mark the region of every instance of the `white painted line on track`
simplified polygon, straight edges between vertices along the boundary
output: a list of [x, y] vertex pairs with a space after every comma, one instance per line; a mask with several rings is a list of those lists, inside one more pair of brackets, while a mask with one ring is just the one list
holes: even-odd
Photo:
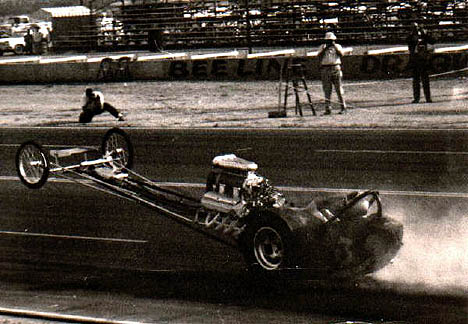
[[[377, 190], [380, 194], [384, 195], [393, 196], [410, 196], [433, 197], [440, 197], [463, 198], [468, 198], [468, 193], [458, 192], [441, 192], [419, 191], [409, 191], [387, 190]], [[339, 193], [348, 193], [354, 191], [364, 191], [368, 189], [360, 188], [320, 188], [285, 186], [277, 186], [278, 190], [293, 192], [316, 192]], [[161, 182], [157, 184], [162, 186], [179, 187], [205, 188], [205, 184], [190, 183]]]
[[412, 151], [404, 150], [400, 151], [396, 150], [352, 150], [322, 149], [318, 149], [313, 152], [326, 153], [363, 153], [386, 154], [418, 154], [441, 155], [468, 155], [468, 152], [460, 151], [461, 152], [451, 151]]
[[[462, 151], [426, 151], [392, 150], [361, 150], [339, 149], [317, 149], [313, 152], [324, 153], [361, 153], [388, 154], [417, 154], [440, 155], [468, 155], [468, 152]], [[53, 147], [78, 147], [75, 145], [68, 145], [53, 144], [49, 145], [41, 145], [46, 148]], [[0, 144], [0, 147], [19, 147], [21, 144]], [[78, 146], [81, 148], [96, 149], [100, 148], [96, 146]]]
[[[380, 194], [390, 196], [408, 196], [431, 197], [463, 198], [468, 198], [468, 193], [464, 192], [445, 192], [423, 191], [413, 191], [391, 190], [377, 190]], [[296, 192], [316, 192], [339, 193], [345, 193], [353, 191], [363, 191], [367, 188], [316, 188], [292, 186], [277, 186], [277, 188], [283, 191]], [[156, 182], [157, 185], [165, 187], [169, 187], [202, 188], [206, 187], [206, 184], [200, 183], [189, 183], [167, 182]], [[56, 178], [51, 178], [47, 181], [51, 182], [62, 183], [75, 184], [77, 183], [66, 179]], [[0, 181], [19, 181], [18, 177], [14, 176], [0, 176]], [[90, 182], [88, 179], [83, 182]]]
[[[464, 198], [468, 198], [468, 193], [458, 192], [441, 192], [419, 191], [409, 191], [387, 190], [377, 190], [380, 194], [384, 195], [393, 196], [411, 196], [434, 197], [441, 197]], [[364, 191], [369, 189], [359, 188], [316, 188], [306, 187], [284, 186], [277, 186], [278, 190], [293, 192], [316, 192], [339, 193], [348, 193], [354, 191]], [[180, 187], [203, 188], [206, 186], [205, 184], [189, 183], [161, 182], [157, 184], [163, 186], [176, 187]]]
[[[93, 150], [99, 150], [99, 148], [98, 146], [94, 146], [76, 145], [56, 144], [51, 144], [43, 145], [41, 144], [42, 147], [47, 148], [58, 148], [56, 147], [65, 148], [76, 148], [76, 147], [88, 149]], [[0, 147], [10, 147], [17, 148], [22, 144], [15, 144], [9, 143], [11, 144], [0, 144]]]
[[[468, 198], [468, 193], [456, 192], [441, 192], [419, 191], [409, 191], [387, 190], [377, 190], [381, 195], [394, 196], [417, 196], [421, 197], [454, 198]], [[302, 192], [317, 192], [340, 193], [348, 193], [352, 191], [364, 191], [367, 189], [359, 188], [350, 188], [346, 189], [330, 188], [318, 188], [296, 187], [283, 187], [279, 186], [278, 188], [285, 191]]]
[[[59, 178], [51, 177], [47, 179], [48, 182], [61, 183], [77, 183], [63, 178]], [[19, 181], [19, 178], [16, 176], [0, 176], [0, 182], [3, 181]], [[83, 182], [91, 182], [87, 180], [86, 180]]]
[[43, 312], [23, 309], [15, 308], [8, 308], [0, 307], [0, 314], [13, 316], [20, 317], [26, 317], [44, 319], [50, 319], [56, 321], [83, 323], [118, 324], [143, 324], [143, 322], [129, 321], [122, 321], [103, 318], [99, 318], [83, 316], [63, 314], [47, 312]]
[[[0, 147], [18, 147], [22, 144], [15, 144], [12, 143], [8, 144], [0, 144]], [[75, 147], [77, 146], [67, 145], [43, 145], [41, 144], [42, 147], [55, 147], [59, 146], [64, 147]]]
[[[353, 127], [352, 129], [344, 127], [345, 128], [335, 127], [321, 127], [319, 131], [329, 131], [352, 132], [360, 131], [379, 132], [404, 131], [420, 132], [438, 132], [442, 131], [447, 132], [466, 132], [466, 129], [458, 128], [397, 128], [399, 127], [377, 129], [370, 127]], [[109, 129], [105, 126], [77, 126], [67, 125], [62, 127], [54, 126], [34, 126], [22, 127], [0, 126], [0, 129], [9, 129], [46, 130], [85, 130], [87, 131], [92, 130], [101, 131]], [[223, 131], [234, 131], [236, 130], [258, 132], [258, 131], [279, 132], [287, 132], [296, 131], [307, 132], [311, 130], [315, 132], [319, 129], [316, 128], [310, 129], [299, 127], [292, 127], [285, 129], [262, 127], [247, 129], [244, 127], [218, 127], [215, 129], [208, 129], [212, 132]], [[180, 131], [192, 130], [201, 131], [207, 131], [206, 127], [178, 127], [156, 128], [149, 126], [125, 126], [121, 129], [159, 131], [175, 130]], [[385, 83], [385, 81], [373, 81], [368, 83]], [[391, 80], [393, 83], [401, 79]], [[316, 85], [322, 87], [321, 83]], [[354, 85], [350, 81], [349, 85]]]
[[4, 231], [0, 231], [0, 235], [24, 236], [33, 237], [53, 238], [64, 239], [68, 239], [88, 241], [101, 241], [105, 242], [126, 243], [132, 243], [145, 244], [149, 242], [145, 240], [126, 239], [114, 238], [92, 237], [85, 236], [65, 235], [52, 234], [34, 233], [26, 232]]
[[[392, 190], [377, 190], [381, 195], [396, 196], [409, 196], [432, 197], [468, 198], [468, 193], [464, 192], [446, 192], [424, 191], [414, 191]], [[283, 191], [296, 192], [316, 192], [339, 193], [344, 193], [354, 191], [363, 191], [370, 188], [320, 188], [304, 187], [292, 186], [277, 186], [277, 188]], [[160, 186], [194, 188], [203, 188], [207, 185], [203, 183], [189, 183], [167, 182], [156, 182], [156, 184]], [[76, 184], [76, 182], [60, 178], [49, 178], [48, 182]], [[19, 181], [19, 178], [15, 176], [0, 176], [0, 181]], [[89, 180], [85, 180], [82, 182], [92, 182]]]

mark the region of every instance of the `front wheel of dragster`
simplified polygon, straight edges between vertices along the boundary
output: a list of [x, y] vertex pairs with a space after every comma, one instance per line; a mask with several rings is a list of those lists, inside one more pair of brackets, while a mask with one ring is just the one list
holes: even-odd
[[40, 145], [32, 141], [28, 141], [21, 145], [16, 154], [16, 161], [15, 159], [17, 173], [22, 183], [26, 185], [28, 188], [35, 189], [41, 188], [46, 182], [49, 175], [50, 165], [48, 158], [43, 149]]
[[273, 217], [263, 217], [263, 219], [255, 221], [248, 225], [245, 231], [241, 237], [240, 245], [246, 262], [250, 270], [263, 275], [279, 270], [284, 269], [291, 266], [292, 255], [291, 232], [285, 223]]
[[116, 167], [120, 169], [126, 168], [128, 169], [132, 168], [133, 164], [134, 152], [133, 146], [127, 133], [121, 129], [117, 128], [111, 128], [104, 136], [102, 142], [102, 154], [105, 156], [111, 156], [112, 160], [111, 164]]

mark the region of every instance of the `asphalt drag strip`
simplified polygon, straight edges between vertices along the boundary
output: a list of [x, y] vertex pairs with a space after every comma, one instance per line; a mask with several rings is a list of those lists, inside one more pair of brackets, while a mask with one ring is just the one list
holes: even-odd
[[[146, 208], [138, 207], [133, 203], [117, 198], [109, 198], [104, 194], [79, 187], [66, 180], [50, 179], [50, 184], [43, 189], [33, 192], [23, 189], [16, 177], [0, 177], [1, 186], [12, 192], [13, 198], [4, 200], [6, 212], [16, 216], [4, 221], [5, 226], [10, 225], [10, 229], [3, 228], [0, 234], [10, 240], [31, 237], [45, 241], [81, 241], [84, 246], [96, 244], [107, 244], [135, 249], [127, 258], [145, 259], [151, 256], [138, 251], [154, 239], [151, 228], [168, 232], [157, 240], [162, 250], [160, 263], [150, 265], [155, 270], [199, 270], [206, 269], [212, 271], [218, 267], [216, 263], [228, 262], [237, 265], [225, 269], [238, 269], [243, 260], [234, 252], [230, 252], [230, 257], [224, 257], [223, 249], [215, 245], [203, 243], [197, 235], [193, 236], [190, 230], [175, 226], [163, 217], [155, 217], [154, 213]], [[465, 277], [468, 272], [468, 255], [466, 251], [468, 244], [468, 222], [464, 214], [468, 207], [467, 194], [462, 192], [436, 192], [380, 191], [384, 213], [401, 222], [405, 227], [403, 246], [394, 262], [373, 276], [383, 282], [395, 284], [398, 291], [428, 292], [458, 295], [462, 295], [468, 291], [468, 287]], [[330, 195], [352, 191], [357, 189], [288, 187], [280, 187], [286, 198], [299, 206], [307, 205], [310, 200], [321, 195]], [[200, 197], [205, 187], [200, 183], [178, 183], [164, 182], [160, 186], [177, 190], [194, 197]], [[14, 198], [24, 192], [30, 195], [30, 200], [21, 210], [13, 211]], [[37, 205], [38, 201], [44, 201], [46, 214], [39, 209], [36, 216], [27, 211]], [[204, 251], [214, 256], [202, 259], [196, 256]], [[11, 224], [31, 224], [20, 231]], [[95, 222], [95, 228], [86, 230], [88, 221]], [[98, 219], [92, 214], [96, 213], [104, 213]], [[119, 225], [114, 222], [117, 215], [121, 220]], [[135, 219], [134, 212], [140, 213], [141, 217]], [[108, 229], [107, 223], [112, 224], [113, 230]], [[39, 220], [42, 226], [32, 225]], [[187, 240], [182, 240], [183, 235], [187, 235]], [[141, 226], [149, 226], [145, 231]], [[80, 201], [78, 207], [74, 201]], [[103, 206], [96, 207], [96, 202]], [[61, 232], [53, 231], [62, 228]], [[185, 249], [185, 257], [181, 249]], [[18, 222], [24, 216], [24, 221]], [[69, 228], [76, 228], [70, 232]]]
[[[16, 286], [10, 282], [0, 294], [4, 304], [8, 303], [12, 309], [26, 309], [31, 311], [29, 318], [51, 320], [46, 317], [50, 312], [56, 321], [69, 323], [81, 318], [83, 323], [161, 323], [217, 323], [221, 322], [236, 323], [282, 323], [286, 322], [303, 323], [395, 323], [462, 323], [466, 316], [466, 297], [426, 293], [397, 292], [392, 287], [371, 279], [358, 282], [328, 282], [275, 279], [261, 281], [245, 273], [209, 272], [156, 271], [152, 273], [104, 271], [92, 277], [78, 279], [75, 271], [72, 275], [53, 278], [53, 268], [41, 276], [35, 271], [30, 279]], [[42, 281], [32, 282], [34, 278]]]

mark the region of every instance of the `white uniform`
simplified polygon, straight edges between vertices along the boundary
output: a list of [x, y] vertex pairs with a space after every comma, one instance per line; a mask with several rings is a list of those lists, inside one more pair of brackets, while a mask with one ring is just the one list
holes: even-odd
[[334, 46], [328, 46], [327, 48], [326, 44], [322, 44], [319, 48], [319, 53], [323, 53], [323, 55], [320, 62], [321, 66], [340, 65], [341, 65], [341, 57], [344, 53], [341, 45], [337, 44], [334, 44]]
[[93, 117], [102, 113], [105, 111], [109, 112], [109, 113], [120, 121], [125, 120], [120, 112], [114, 107], [108, 103], [104, 101], [104, 95], [99, 91], [92, 91], [92, 95], [91, 98], [85, 95], [83, 96], [82, 103], [82, 108], [83, 112], [80, 115], [79, 122], [83, 123], [87, 123], [92, 121]]
[[98, 110], [102, 110], [104, 105], [104, 96], [102, 92], [98, 91], [93, 91], [94, 99], [90, 99], [86, 94], [83, 95], [82, 102], [82, 106], [84, 110], [89, 110], [93, 111]]
[[319, 47], [318, 56], [320, 60], [322, 85], [325, 96], [326, 107], [325, 114], [330, 114], [331, 110], [331, 99], [332, 89], [334, 85], [340, 103], [342, 113], [347, 108], [343, 96], [344, 92], [342, 84], [341, 57], [344, 53], [341, 45], [334, 43], [330, 45], [323, 44]]

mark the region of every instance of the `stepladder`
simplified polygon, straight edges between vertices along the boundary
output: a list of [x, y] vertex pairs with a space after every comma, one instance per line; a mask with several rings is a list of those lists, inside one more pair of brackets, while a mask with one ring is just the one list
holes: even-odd
[[[295, 114], [298, 115], [303, 116], [303, 109], [302, 111], [303, 104], [301, 102], [301, 96], [305, 93], [307, 102], [304, 105], [309, 106], [311, 110], [313, 115], [316, 116], [316, 113], [307, 84], [305, 76], [305, 70], [303, 65], [298, 63], [294, 63], [288, 60], [284, 63], [285, 65], [285, 81], [284, 92], [283, 111], [286, 111], [288, 102], [288, 98], [290, 94], [294, 93], [295, 99]], [[292, 88], [292, 93], [289, 92]]]

